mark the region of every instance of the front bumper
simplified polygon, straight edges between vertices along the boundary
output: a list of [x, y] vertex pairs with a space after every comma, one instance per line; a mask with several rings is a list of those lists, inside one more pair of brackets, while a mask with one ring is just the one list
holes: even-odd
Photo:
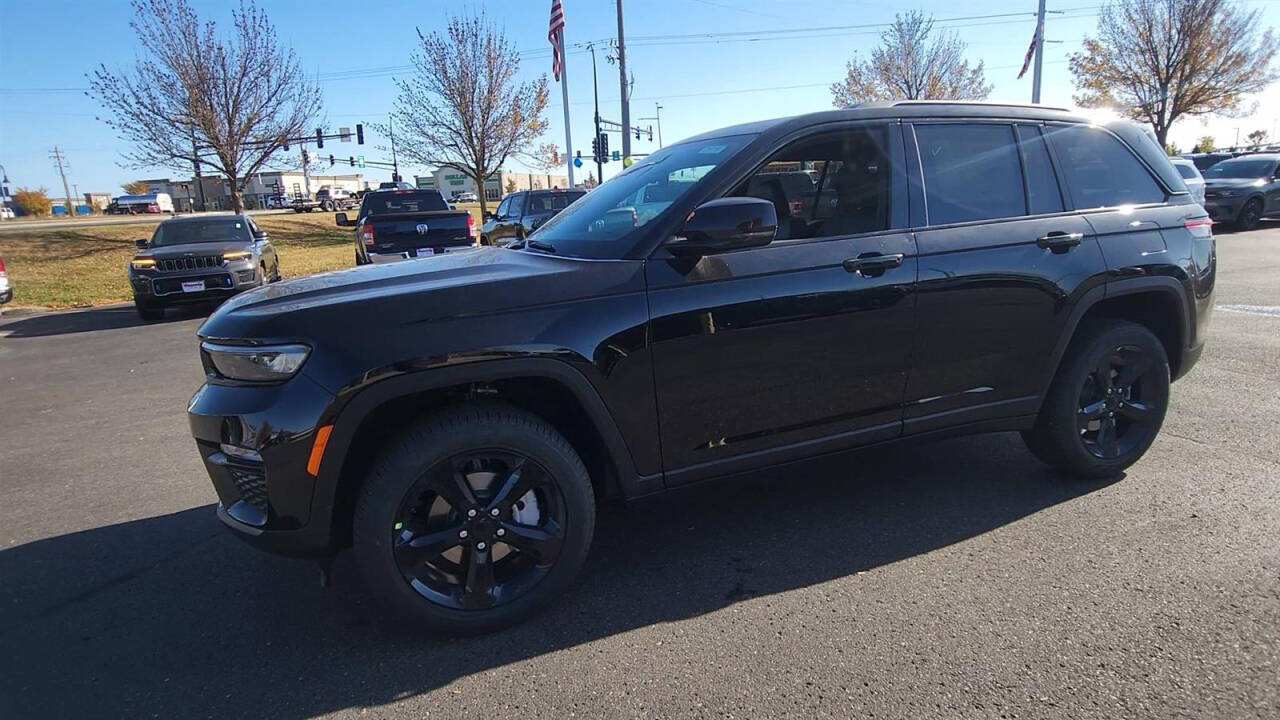
[[[208, 383], [199, 388], [188, 405], [188, 419], [194, 439], [219, 500], [218, 517], [239, 537], [262, 549], [286, 555], [317, 556], [332, 552], [331, 497], [316, 497], [316, 479], [306, 468], [318, 428], [335, 397], [302, 373], [281, 385], [231, 386]], [[229, 453], [224, 446], [241, 449]]]
[[[185, 273], [163, 273], [130, 269], [129, 277], [135, 300], [167, 305], [172, 304], [220, 301], [244, 291], [258, 287], [265, 281], [258, 274], [254, 263], [241, 261], [224, 267]], [[198, 282], [204, 286], [200, 289], [192, 291], [189, 284]]]
[[1218, 197], [1206, 198], [1203, 206], [1215, 222], [1234, 222], [1247, 198], [1243, 196], [1231, 197]]

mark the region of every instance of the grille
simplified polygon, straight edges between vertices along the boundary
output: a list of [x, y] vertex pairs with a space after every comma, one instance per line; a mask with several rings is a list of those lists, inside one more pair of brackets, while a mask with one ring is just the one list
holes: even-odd
[[211, 268], [220, 266], [222, 262], [221, 256], [215, 255], [199, 256], [173, 258], [158, 258], [156, 267], [162, 272], [173, 272]]
[[227, 466], [228, 471], [235, 485], [241, 500], [258, 510], [265, 515], [267, 511], [267, 490], [265, 474], [261, 468], [236, 464]]

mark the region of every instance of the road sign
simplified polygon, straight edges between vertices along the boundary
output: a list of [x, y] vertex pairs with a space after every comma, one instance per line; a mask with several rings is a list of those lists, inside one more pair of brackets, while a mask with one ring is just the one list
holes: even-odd
[[633, 164], [633, 160], [631, 156], [627, 156], [622, 160], [624, 168], [629, 168]]
[[340, 127], [339, 130], [340, 142], [351, 142], [351, 131], [349, 127]]
[[574, 157], [573, 165], [577, 168], [581, 168], [583, 164], [580, 156]]
[[357, 158], [357, 167], [362, 169], [365, 168], [365, 156], [359, 155]]
[[614, 161], [618, 161], [621, 159], [619, 150], [613, 150], [610, 158]]

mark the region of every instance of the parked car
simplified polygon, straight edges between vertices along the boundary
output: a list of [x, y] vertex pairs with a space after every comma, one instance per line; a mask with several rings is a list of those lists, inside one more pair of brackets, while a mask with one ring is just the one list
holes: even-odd
[[359, 205], [360, 199], [342, 187], [330, 186], [321, 186], [317, 192], [315, 198], [321, 209], [328, 211], [333, 211], [341, 209], [352, 209]]
[[535, 190], [512, 193], [503, 199], [494, 212], [487, 214], [481, 229], [480, 241], [482, 245], [506, 245], [521, 242], [539, 227], [586, 193], [580, 190]]
[[[1211, 223], [1161, 149], [1132, 124], [1038, 106], [903, 101], [729, 127], [661, 148], [577, 201], [539, 228], [520, 249], [481, 246], [434, 259], [318, 276], [240, 295], [222, 306], [198, 331], [207, 380], [189, 403], [190, 426], [219, 500], [217, 515], [236, 535], [266, 550], [326, 558], [348, 545], [374, 597], [428, 628], [451, 633], [486, 631], [522, 620], [569, 588], [588, 554], [602, 498], [639, 499], [709, 479], [786, 467], [796, 483], [810, 467], [796, 462], [906, 438], [1019, 430], [1033, 455], [1072, 477], [1113, 477], [1140, 459], [1160, 430], [1174, 381], [1200, 358], [1213, 302], [1216, 259]], [[831, 189], [836, 205], [821, 217], [791, 213], [794, 197], [759, 192], [758, 171], [781, 163], [818, 169], [817, 196]]]
[[7, 274], [7, 270], [2, 256], [0, 258], [0, 305], [3, 305], [11, 301], [13, 297], [13, 289]]
[[478, 198], [475, 192], [459, 192], [454, 194], [454, 202], [478, 202]]
[[1257, 227], [1263, 217], [1280, 213], [1280, 154], [1246, 154], [1216, 164], [1204, 172], [1206, 208], [1214, 220], [1231, 224], [1242, 230], [1251, 230]]
[[1203, 206], [1205, 202], [1205, 180], [1193, 162], [1182, 157], [1171, 157], [1170, 161], [1183, 179], [1194, 200]]
[[128, 272], [137, 313], [143, 320], [154, 321], [162, 319], [166, 307], [179, 304], [217, 302], [249, 289], [280, 280], [280, 264], [278, 254], [265, 231], [261, 230], [247, 214], [210, 216], [204, 215], [170, 219], [160, 224], [150, 239], [142, 238], [135, 241], [138, 251], [129, 264]]
[[137, 214], [144, 213], [153, 214], [162, 213], [171, 215], [176, 212], [170, 196], [166, 193], [152, 193], [141, 195], [129, 195], [117, 197], [114, 202], [116, 214]]
[[4, 207], [0, 207], [0, 219], [14, 219], [16, 216], [12, 208], [6, 206]]
[[443, 254], [475, 245], [475, 230], [474, 219], [469, 212], [451, 209], [438, 190], [420, 189], [375, 190], [364, 195], [356, 219], [350, 220], [346, 213], [337, 213], [334, 220], [339, 227], [354, 227], [355, 265], [392, 262]]
[[1191, 153], [1182, 155], [1181, 157], [1191, 160], [1202, 174], [1209, 168], [1221, 161], [1234, 157], [1233, 152], [1222, 152], [1216, 151], [1205, 153]]

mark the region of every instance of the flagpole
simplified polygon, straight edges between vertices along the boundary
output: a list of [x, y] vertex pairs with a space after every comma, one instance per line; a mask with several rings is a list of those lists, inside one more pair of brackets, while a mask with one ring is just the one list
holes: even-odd
[[1035, 49], [1032, 97], [1032, 104], [1040, 104], [1042, 67], [1043, 61], [1044, 29], [1046, 10], [1046, 0], [1039, 0], [1037, 25], [1035, 41], [1036, 45]]
[[566, 141], [566, 157], [568, 172], [568, 179], [570, 188], [575, 187], [572, 144], [571, 139], [569, 99], [567, 87], [567, 58], [564, 47], [564, 32], [563, 26], [558, 34], [559, 51], [561, 60], [560, 69], [560, 80], [562, 91], [562, 100]]

